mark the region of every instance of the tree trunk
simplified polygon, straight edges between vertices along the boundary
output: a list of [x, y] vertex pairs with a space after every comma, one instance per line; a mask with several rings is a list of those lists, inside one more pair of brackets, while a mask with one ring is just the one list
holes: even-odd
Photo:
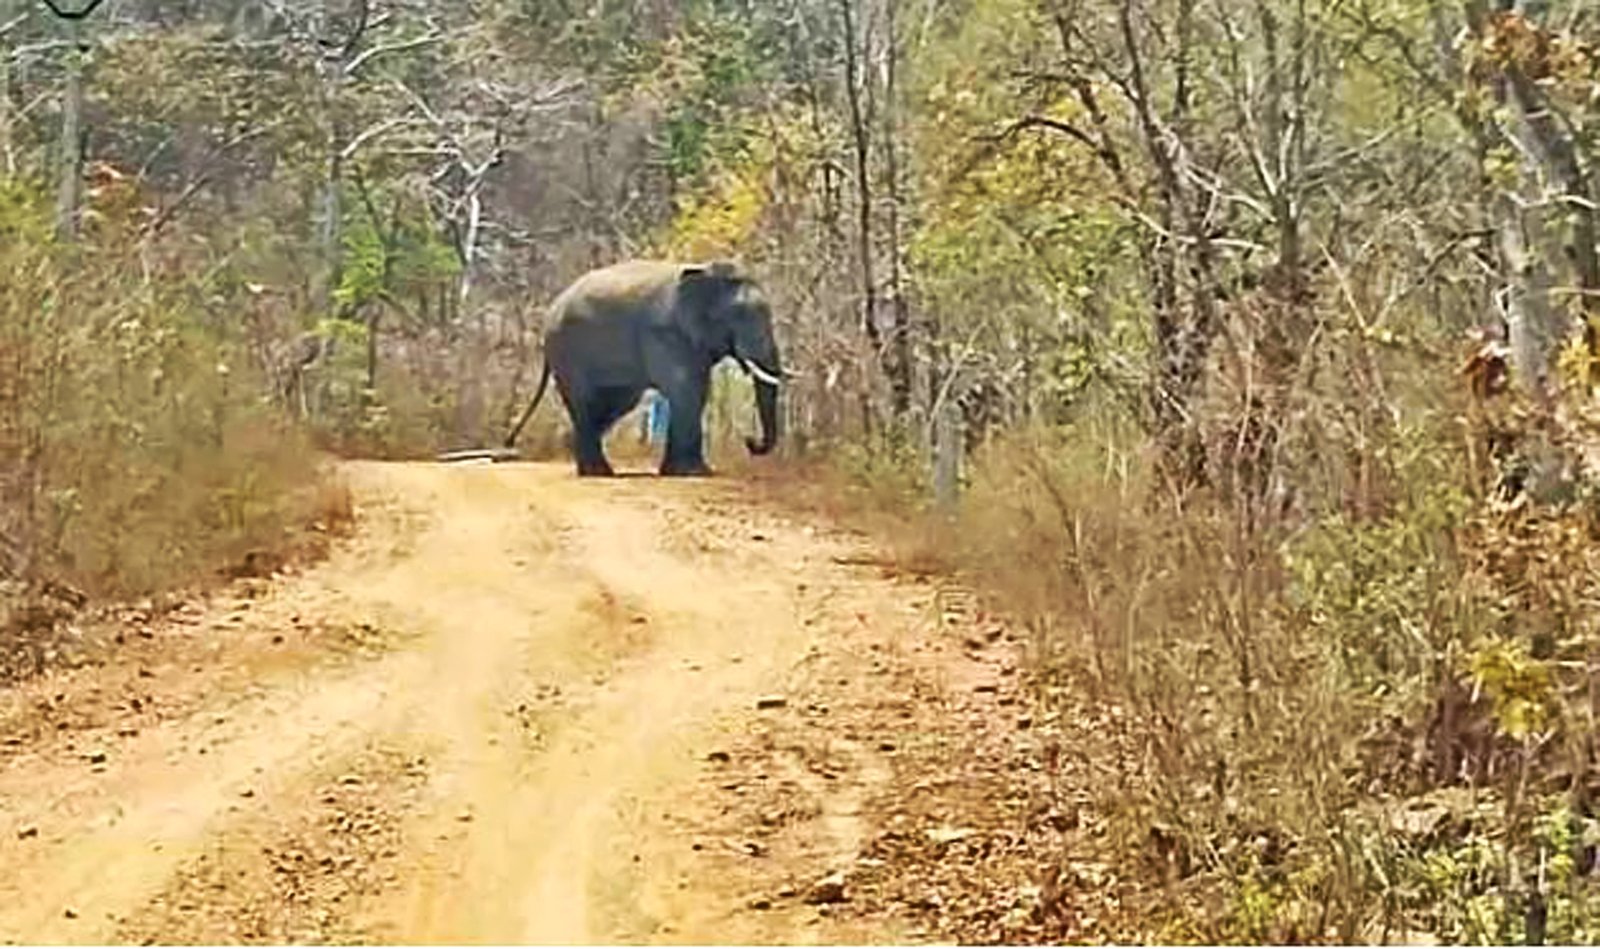
[[342, 245], [342, 214], [340, 188], [343, 171], [341, 153], [344, 138], [338, 100], [343, 71], [342, 55], [335, 50], [320, 47], [332, 21], [331, 10], [335, 0], [323, 0], [313, 20], [312, 34], [319, 44], [316, 53], [316, 118], [322, 130], [324, 151], [324, 177], [318, 184], [313, 218], [315, 222], [314, 245], [317, 249], [317, 258], [312, 264], [311, 300], [314, 312], [324, 316], [331, 312], [333, 294], [339, 283]]
[[884, 0], [886, 13], [886, 34], [883, 65], [885, 92], [883, 107], [884, 117], [884, 153], [887, 196], [887, 236], [889, 243], [890, 304], [892, 313], [892, 361], [890, 375], [893, 411], [897, 419], [904, 423], [911, 406], [912, 387], [912, 335], [908, 302], [905, 296], [903, 254], [901, 231], [902, 197], [897, 140], [896, 114], [899, 106], [897, 95], [897, 68], [900, 55], [896, 13], [899, 0]]
[[[1187, 47], [1177, 51], [1178, 76], [1169, 113], [1163, 122], [1153, 99], [1155, 86], [1147, 79], [1144, 54], [1134, 21], [1132, 0], [1121, 0], [1118, 22], [1129, 69], [1128, 95], [1147, 154], [1154, 167], [1161, 231], [1150, 258], [1154, 289], [1155, 371], [1150, 397], [1152, 423], [1165, 479], [1179, 492], [1204, 480], [1204, 451], [1192, 413], [1217, 324], [1214, 248], [1190, 198], [1182, 167], [1186, 160], [1182, 142], [1167, 131], [1183, 129], [1188, 119]], [[1189, 272], [1188, 294], [1182, 293], [1182, 273]], [[1186, 44], [1191, 38], [1190, 30], [1179, 30], [1179, 40]], [[1184, 15], [1189, 16], [1191, 4], [1183, 4]]]
[[871, 145], [869, 103], [863, 102], [868, 87], [862, 75], [862, 48], [870, 46], [870, 36], [857, 28], [856, 0], [839, 0], [844, 37], [847, 100], [850, 116], [857, 188], [857, 248], [860, 301], [860, 322], [872, 352], [872, 359], [863, 370], [863, 382], [860, 394], [863, 425], [869, 435], [874, 428], [871, 401], [872, 379], [870, 365], [882, 356], [882, 341], [877, 323], [872, 224]]
[[[1560, 213], [1566, 217], [1570, 228], [1565, 240], [1560, 239], [1543, 200], [1522, 212], [1527, 246], [1551, 263], [1568, 260], [1572, 273], [1570, 283], [1578, 292], [1578, 309], [1588, 361], [1584, 373], [1585, 384], [1593, 385], [1596, 379], [1596, 356], [1600, 354], [1600, 252], [1596, 249], [1597, 232], [1593, 190], [1570, 133], [1557, 122], [1540, 87], [1514, 68], [1505, 77], [1506, 96], [1514, 106], [1513, 133], [1521, 144], [1524, 180], [1536, 187], [1539, 180], [1549, 181], [1548, 189], [1560, 191]], [[1546, 347], [1541, 352], [1545, 360], [1570, 329], [1548, 296], [1554, 280], [1546, 267], [1527, 275], [1527, 291], [1530, 295], [1542, 289], [1545, 298], [1539, 308], [1528, 314], [1534, 326], [1543, 326], [1532, 335]], [[1525, 167], [1537, 160], [1539, 167]]]
[[1506, 282], [1503, 290], [1505, 316], [1515, 384], [1534, 396], [1547, 392], [1548, 358], [1557, 335], [1556, 317], [1550, 302], [1551, 277], [1541, 255], [1545, 237], [1542, 211], [1535, 209], [1522, 209], [1516, 195], [1500, 194], [1494, 201], [1495, 226], [1499, 255]]
[[82, 192], [83, 150], [82, 112], [84, 103], [83, 76], [85, 55], [82, 20], [67, 20], [68, 42], [66, 84], [63, 92], [61, 132], [58, 147], [58, 184], [56, 214], [56, 236], [63, 242], [74, 241], [78, 235]]
[[372, 406], [376, 401], [376, 394], [379, 360], [379, 335], [382, 309], [380, 305], [372, 305], [369, 310], [369, 316], [367, 322], [365, 387], [361, 399], [362, 406]]
[[954, 509], [959, 499], [960, 464], [963, 442], [960, 424], [960, 409], [953, 398], [944, 398], [936, 409], [936, 420], [934, 428], [934, 460], [933, 483], [935, 500], [939, 507], [947, 512]]
[[[12, 89], [11, 56], [8, 45], [0, 49], [0, 163], [0, 172], [8, 179], [16, 176], [15, 137], [15, 116], [11, 101]], [[18, 21], [19, 0], [0, 0], [0, 26], [11, 24]]]

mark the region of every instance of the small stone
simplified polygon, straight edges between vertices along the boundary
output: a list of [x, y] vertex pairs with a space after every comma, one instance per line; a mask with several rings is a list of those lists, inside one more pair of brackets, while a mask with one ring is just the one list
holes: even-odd
[[967, 828], [937, 827], [928, 829], [925, 833], [928, 840], [933, 843], [943, 845], [962, 840], [972, 835], [973, 831]]
[[995, 693], [999, 690], [997, 683], [987, 682], [973, 686], [974, 693]]
[[881, 752], [894, 752], [897, 748], [896, 744], [892, 741], [885, 740], [880, 742], [877, 749]]
[[1048, 825], [1058, 832], [1064, 832], [1077, 828], [1080, 823], [1080, 818], [1077, 812], [1065, 813], [1052, 809], [1046, 816], [1045, 820]]
[[239, 793], [242, 798], [250, 798], [254, 797], [255, 793], [254, 789], [250, 788], [244, 788]]
[[707, 760], [716, 763], [727, 763], [731, 761], [731, 756], [727, 751], [721, 750], [714, 750], [706, 755]]
[[846, 887], [846, 880], [843, 873], [835, 873], [821, 879], [812, 885], [806, 894], [805, 900], [808, 904], [819, 905], [846, 902], [848, 898]]
[[457, 815], [456, 820], [463, 823], [472, 821], [474, 817], [470, 810], [464, 810]]
[[1025, 730], [1030, 728], [1033, 723], [1033, 719], [1031, 715], [1025, 714], [1017, 716], [1016, 723], [1016, 728]]
[[77, 919], [79, 915], [76, 909], [69, 906], [64, 909], [63, 914], [66, 919]]
[[95, 750], [85, 754], [85, 759], [91, 764], [103, 764], [107, 762], [108, 756], [104, 750]]
[[750, 909], [757, 910], [768, 910], [772, 908], [772, 901], [765, 897], [753, 897], [747, 904]]
[[36, 825], [28, 824], [18, 828], [16, 835], [18, 839], [32, 839], [38, 837], [39, 831]]
[[791, 885], [784, 885], [777, 890], [776, 895], [780, 898], [785, 899], [789, 899], [798, 895], [797, 889]]
[[758, 698], [756, 702], [756, 709], [761, 710], [774, 709], [786, 707], [787, 703], [787, 699], [783, 696], [779, 695], [769, 695]]

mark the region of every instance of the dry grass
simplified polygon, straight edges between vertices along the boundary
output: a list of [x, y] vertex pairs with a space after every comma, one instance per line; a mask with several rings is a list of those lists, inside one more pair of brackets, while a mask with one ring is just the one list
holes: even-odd
[[1458, 392], [1422, 392], [1384, 427], [1348, 424], [1365, 407], [1303, 397], [1310, 408], [1282, 427], [1277, 475], [1295, 488], [1294, 503], [1271, 508], [1219, 488], [1174, 495], [1158, 488], [1146, 442], [1129, 426], [1092, 418], [1068, 430], [1013, 433], [974, 459], [961, 509], [953, 519], [931, 516], [913, 486], [883, 480], [856, 455], [757, 477], [772, 496], [889, 537], [908, 568], [957, 569], [1033, 631], [1030, 657], [1042, 704], [1065, 715], [1083, 704], [1111, 710], [1117, 746], [1135, 749], [1089, 789], [1111, 821], [1112, 860], [1144, 881], [1138, 904], [1150, 939], [1161, 941], [1391, 941], [1419, 933], [1449, 941], [1591, 940], [1599, 932], [1591, 876], [1600, 829], [1592, 724], [1599, 713], [1589, 672], [1600, 647], [1600, 565], [1591, 554], [1600, 523], [1585, 499], [1502, 510], [1485, 501], [1484, 473], [1471, 462]]
[[48, 588], [77, 591], [66, 599], [136, 597], [247, 573], [266, 572], [290, 558], [312, 554], [350, 518], [349, 497], [325, 474], [321, 453], [261, 397], [269, 388], [219, 315], [208, 310], [200, 281], [175, 260], [169, 269], [151, 265], [142, 248], [121, 233], [91, 234], [79, 247], [56, 246], [48, 235], [48, 207], [39, 194], [14, 183], [0, 197], [0, 266], [10, 277], [0, 288], [0, 574], [13, 598]]

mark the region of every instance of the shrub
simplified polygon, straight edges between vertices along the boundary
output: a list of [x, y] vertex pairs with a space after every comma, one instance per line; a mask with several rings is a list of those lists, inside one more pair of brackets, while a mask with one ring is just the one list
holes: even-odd
[[210, 310], [202, 281], [179, 268], [147, 270], [140, 245], [103, 223], [82, 245], [62, 246], [52, 241], [42, 189], [12, 183], [0, 186], [0, 269], [11, 276], [0, 288], [0, 534], [6, 554], [0, 570], [28, 579], [53, 578], [95, 595], [141, 594], [183, 584], [289, 542], [306, 521], [337, 514], [342, 502], [324, 484], [313, 448], [261, 398], [267, 387], [231, 333], [227, 314]]

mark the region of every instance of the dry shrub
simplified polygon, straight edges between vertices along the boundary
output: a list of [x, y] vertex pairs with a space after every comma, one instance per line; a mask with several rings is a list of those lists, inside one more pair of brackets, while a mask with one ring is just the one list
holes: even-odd
[[323, 480], [317, 452], [261, 398], [268, 388], [245, 357], [225, 313], [211, 311], [204, 277], [150, 265], [138, 243], [105, 223], [79, 246], [58, 246], [50, 236], [48, 211], [39, 191], [12, 183], [0, 195], [0, 268], [10, 275], [0, 295], [0, 537], [6, 552], [0, 571], [27, 581], [60, 580], [95, 596], [126, 596], [166, 589], [255, 562], [271, 562], [303, 538], [302, 527], [320, 521], [325, 532], [348, 516], [348, 502]]
[[1540, 932], [1582, 942], [1597, 933], [1585, 868], [1597, 865], [1594, 655], [1600, 654], [1600, 578], [1593, 507], [1576, 497], [1565, 506], [1486, 507], [1468, 462], [1462, 400], [1442, 386], [1419, 386], [1383, 425], [1364, 406], [1297, 393], [1279, 431], [1275, 476], [1297, 490], [1294, 516], [1239, 503], [1236, 477], [1176, 497], [1156, 484], [1147, 443], [1134, 427], [1095, 417], [1064, 430], [1013, 434], [978, 456], [948, 553], [1035, 630], [1032, 659], [1047, 700], [1071, 692], [1119, 710], [1120, 744], [1137, 752], [1118, 762], [1119, 779], [1097, 787], [1123, 865], [1146, 868], [1152, 891], [1143, 913], [1153, 939], [1221, 941], [1391, 940], [1418, 930], [1446, 940], [1505, 941]]

